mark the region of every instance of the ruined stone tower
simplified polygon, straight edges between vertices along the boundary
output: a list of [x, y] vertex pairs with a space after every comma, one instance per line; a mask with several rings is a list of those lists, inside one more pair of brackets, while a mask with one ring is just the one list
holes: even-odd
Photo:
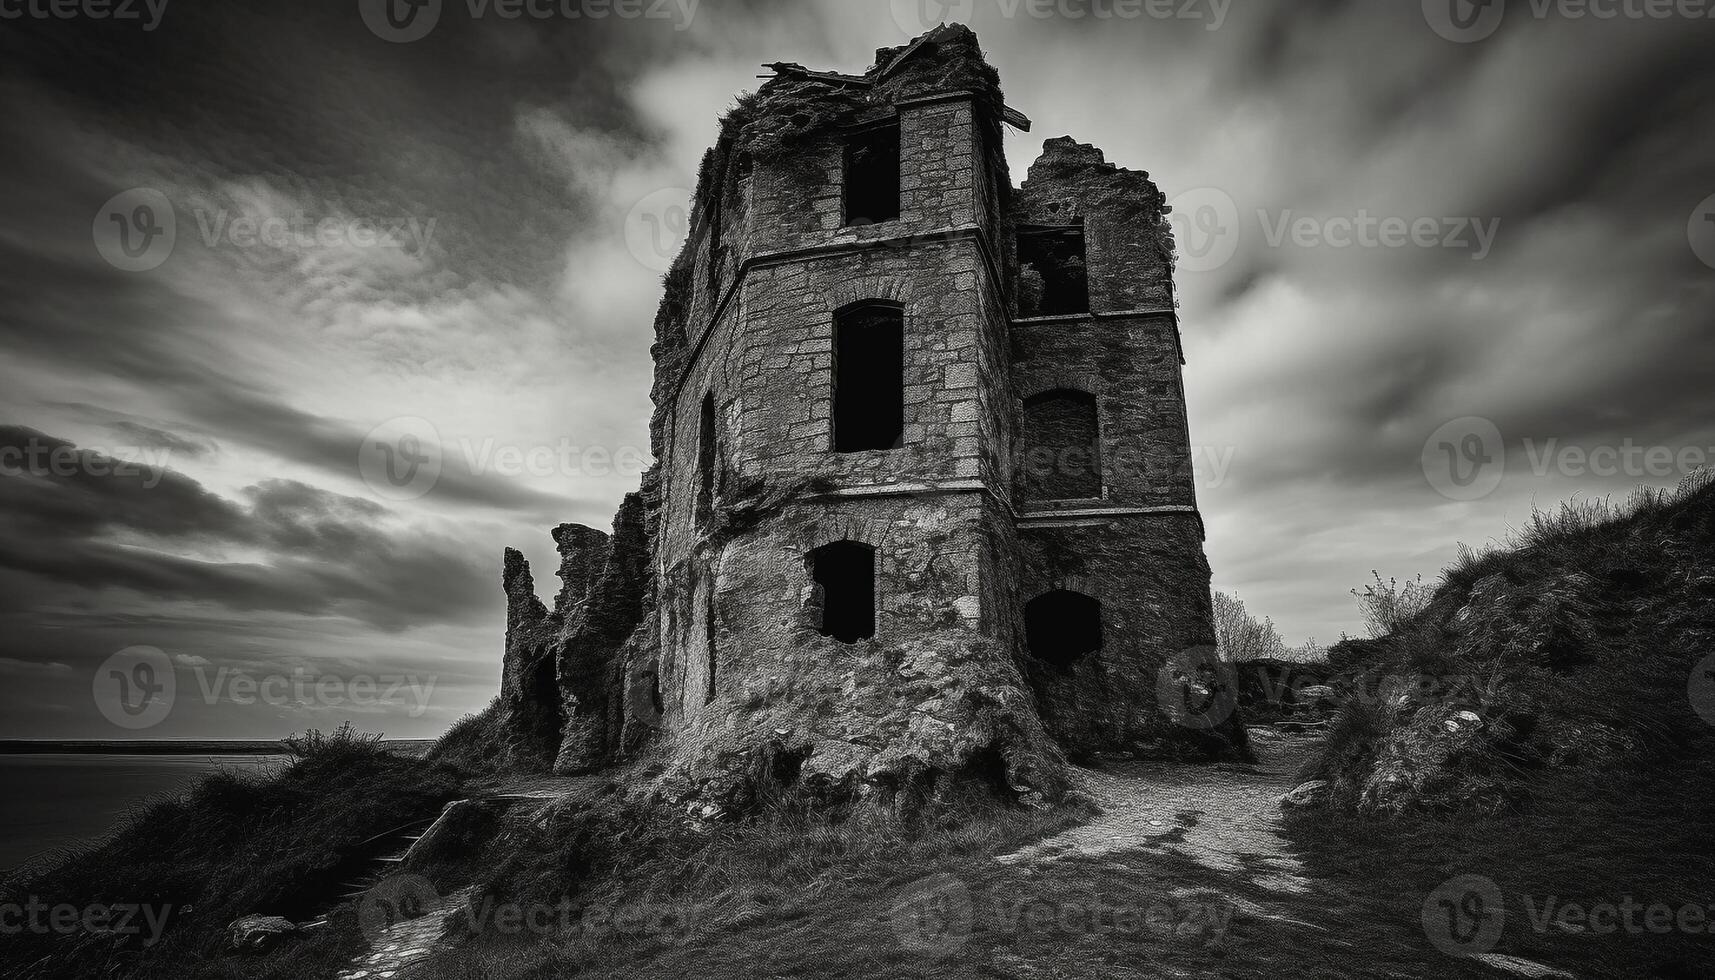
[[689, 241], [668, 275], [656, 327], [652, 471], [622, 509], [612, 539], [570, 524], [559, 530], [565, 585], [552, 613], [536, 600], [523, 559], [508, 552], [507, 718], [516, 738], [570, 771], [649, 751], [687, 796], [730, 793], [765, 760], [777, 778], [863, 791], [935, 793], [948, 778], [978, 776], [1016, 792], [1057, 792], [1064, 760], [1186, 736], [1160, 709], [1157, 675], [1169, 655], [1213, 644], [1208, 573], [1193, 490], [1172, 279], [1173, 248], [1162, 194], [1145, 173], [1120, 168], [1071, 138], [1050, 139], [1020, 189], [1012, 187], [1002, 151], [1002, 127], [1031, 125], [1006, 104], [970, 30], [944, 25], [903, 47], [884, 49], [862, 76], [783, 65], [728, 115], [699, 175]]

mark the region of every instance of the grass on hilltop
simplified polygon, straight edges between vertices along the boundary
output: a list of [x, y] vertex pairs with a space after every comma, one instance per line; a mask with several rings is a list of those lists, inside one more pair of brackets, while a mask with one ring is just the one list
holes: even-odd
[[243, 974], [259, 978], [312, 976], [329, 972], [360, 948], [355, 921], [348, 912], [312, 938], [288, 943], [278, 953], [264, 958], [238, 957], [227, 953], [227, 925], [245, 914], [279, 915], [295, 921], [311, 917], [335, 896], [365, 843], [406, 823], [433, 818], [458, 793], [459, 779], [451, 769], [386, 751], [377, 737], [354, 733], [348, 725], [328, 735], [312, 732], [285, 742], [295, 759], [261, 779], [221, 770], [203, 779], [188, 795], [148, 805], [104, 842], [71, 852], [54, 869], [9, 884], [0, 900], [23, 904], [33, 897], [51, 905], [146, 904], [165, 913], [166, 928], [158, 943], [146, 946], [142, 937], [90, 933], [9, 935], [0, 946], [0, 974], [9, 977], [124, 977], [192, 980]]

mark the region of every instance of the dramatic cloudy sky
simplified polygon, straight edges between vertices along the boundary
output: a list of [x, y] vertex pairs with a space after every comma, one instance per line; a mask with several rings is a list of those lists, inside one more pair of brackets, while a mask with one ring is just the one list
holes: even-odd
[[[647, 448], [650, 325], [660, 274], [714, 118], [769, 60], [861, 71], [874, 53], [943, 18], [970, 21], [1034, 132], [1008, 138], [1016, 176], [1047, 137], [1071, 133], [1154, 177], [1181, 205], [1181, 294], [1192, 430], [1215, 579], [1299, 640], [1361, 630], [1349, 592], [1374, 570], [1435, 578], [1459, 541], [1484, 544], [1555, 500], [1672, 484], [1715, 440], [1715, 63], [1715, 20], [1675, 16], [1579, 17], [1516, 0], [1462, 34], [1433, 2], [975, 0], [971, 3], [644, 1], [637, 16], [502, 16], [499, 1], [448, 0], [427, 36], [400, 44], [367, 27], [358, 1], [173, 0], [142, 19], [0, 18], [0, 526], [0, 736], [125, 736], [94, 707], [98, 665], [130, 646], [160, 648], [179, 687], [172, 713], [140, 735], [270, 737], [347, 718], [394, 736], [432, 735], [495, 693], [501, 654], [500, 549], [521, 546], [552, 594], [550, 526], [566, 519], [605, 527]], [[410, 498], [359, 465], [359, 445], [377, 425], [441, 448], [439, 481]], [[332, 678], [334, 695], [252, 697], [238, 677]], [[155, 238], [120, 241], [120, 221], [175, 220], [164, 260]], [[415, 680], [388, 699], [352, 682]], [[1602, 449], [1634, 451], [1611, 473]], [[532, 466], [506, 455], [541, 447]]]

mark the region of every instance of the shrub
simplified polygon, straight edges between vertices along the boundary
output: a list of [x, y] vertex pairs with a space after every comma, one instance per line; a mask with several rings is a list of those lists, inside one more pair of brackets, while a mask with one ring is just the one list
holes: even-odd
[[382, 746], [383, 734], [357, 732], [349, 720], [331, 733], [325, 734], [318, 729], [310, 729], [302, 733], [294, 733], [281, 740], [282, 747], [288, 755], [300, 760], [311, 759], [334, 762], [366, 759], [386, 751]]
[[1434, 593], [1423, 583], [1421, 575], [1402, 583], [1397, 579], [1382, 580], [1378, 572], [1372, 569], [1373, 583], [1352, 591], [1372, 638], [1381, 638], [1397, 632], [1426, 609]]

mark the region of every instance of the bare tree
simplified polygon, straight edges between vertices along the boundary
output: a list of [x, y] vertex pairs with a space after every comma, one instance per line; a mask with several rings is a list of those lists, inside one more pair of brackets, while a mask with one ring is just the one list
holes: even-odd
[[1242, 662], [1265, 658], [1278, 658], [1285, 652], [1284, 642], [1270, 619], [1258, 620], [1249, 614], [1242, 600], [1233, 595], [1218, 591], [1213, 593], [1214, 625], [1217, 638], [1217, 650], [1221, 659], [1231, 662]]

